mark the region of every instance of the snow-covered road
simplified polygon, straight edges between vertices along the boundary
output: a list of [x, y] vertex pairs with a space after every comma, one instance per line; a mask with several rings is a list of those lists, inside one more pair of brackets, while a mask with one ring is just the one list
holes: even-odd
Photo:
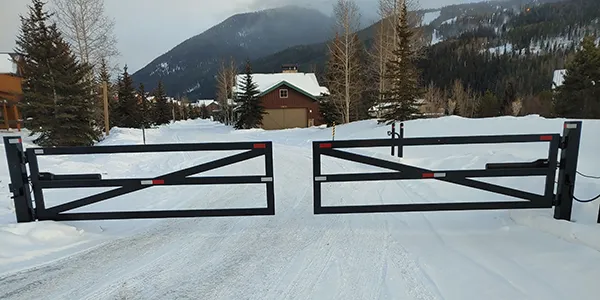
[[[237, 140], [264, 140], [268, 137], [275, 142], [274, 150], [276, 215], [264, 217], [211, 218], [150, 221], [143, 220], [67, 223], [72, 226], [86, 228], [101, 226], [109, 232], [122, 229], [120, 224], [141, 224], [134, 232], [119, 234], [88, 250], [38, 267], [0, 275], [0, 299], [506, 299], [596, 299], [600, 293], [600, 247], [595, 247], [595, 239], [578, 241], [573, 225], [580, 225], [600, 236], [600, 229], [589, 221], [598, 205], [576, 206], [576, 213], [582, 224], [572, 224], [551, 220], [551, 210], [411, 213], [360, 215], [313, 215], [310, 139], [327, 139], [328, 130], [315, 129], [274, 132], [250, 131], [245, 133], [229, 132], [218, 126], [202, 134], [196, 130], [211, 128], [205, 123], [191, 123], [186, 125], [175, 126], [155, 136], [157, 142]], [[405, 181], [377, 183], [323, 185], [324, 204], [429, 202], [479, 200], [489, 194], [466, 189], [456, 189], [433, 182]], [[171, 207], [223, 207], [263, 205], [264, 189], [253, 186], [217, 186], [199, 189], [195, 187], [170, 190], [170, 204], [166, 199], [169, 191], [153, 192], [157, 201]], [[404, 153], [408, 160], [421, 166], [435, 168], [477, 165], [493, 156], [529, 158], [528, 151], [517, 153], [508, 148], [499, 151], [462, 149], [429, 162], [430, 153], [421, 149]], [[158, 156], [146, 159], [146, 166], [180, 167], [206, 160], [210, 157], [185, 154], [165, 159]], [[338, 134], [354, 138], [362, 137], [376, 129], [378, 135], [385, 135], [385, 129], [366, 123], [347, 130], [339, 127]], [[239, 167], [225, 167], [221, 174], [247, 174], [261, 168], [263, 160], [252, 160]], [[361, 167], [334, 160], [323, 160], [324, 171], [350, 171]], [[533, 217], [544, 220], [569, 233], [565, 235], [547, 226], [528, 226]], [[539, 182], [514, 179], [508, 183], [517, 187], [526, 187]], [[599, 166], [600, 162], [590, 160], [586, 153], [595, 149], [582, 150], [582, 157], [589, 166]], [[374, 155], [383, 157], [390, 149], [382, 149]], [[583, 181], [585, 187], [600, 187], [588, 181]], [[102, 165], [106, 157], [92, 163]]]

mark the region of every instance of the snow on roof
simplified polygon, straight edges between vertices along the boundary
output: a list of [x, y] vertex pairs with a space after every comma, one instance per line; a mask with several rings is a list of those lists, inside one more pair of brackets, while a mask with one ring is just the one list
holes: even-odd
[[16, 64], [10, 55], [6, 53], [2, 53], [4, 54], [0, 54], [0, 74], [13, 74], [17, 73], [17, 66]]
[[203, 105], [208, 106], [213, 103], [216, 103], [216, 101], [212, 99], [200, 99], [193, 103], [194, 106], [198, 106], [199, 107]]
[[[253, 80], [257, 85], [260, 92], [265, 91], [284, 81], [301, 89], [312, 96], [317, 97], [324, 93], [328, 93], [327, 88], [320, 86], [314, 73], [271, 73], [267, 74], [255, 73], [257, 74], [252, 74]], [[238, 82], [238, 86], [234, 87], [236, 91], [238, 87], [243, 82], [245, 75], [241, 74], [236, 76], [236, 81]]]
[[553, 76], [553, 84], [552, 88], [554, 89], [562, 85], [564, 81], [564, 77], [566, 73], [566, 69], [558, 69], [560, 70], [555, 70]]

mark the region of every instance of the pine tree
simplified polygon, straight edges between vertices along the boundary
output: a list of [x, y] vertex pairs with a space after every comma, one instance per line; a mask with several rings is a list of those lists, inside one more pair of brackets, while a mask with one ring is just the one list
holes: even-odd
[[418, 85], [419, 73], [413, 61], [415, 56], [414, 51], [411, 46], [411, 41], [414, 34], [409, 26], [407, 16], [408, 15], [406, 3], [403, 1], [396, 30], [397, 38], [397, 44], [387, 64], [387, 72], [386, 77], [390, 82], [389, 90], [384, 93], [383, 100], [384, 104], [383, 106], [384, 112], [382, 117], [380, 123], [384, 122], [389, 124], [396, 121], [404, 121], [416, 118], [419, 114], [419, 108], [417, 100], [422, 93]]
[[235, 125], [235, 129], [247, 129], [259, 127], [262, 123], [263, 116], [265, 113], [265, 108], [261, 105], [260, 100], [257, 96], [259, 93], [257, 84], [253, 82], [252, 71], [249, 59], [248, 61], [247, 59], [244, 78], [239, 87], [240, 92], [238, 94], [236, 101], [240, 104], [238, 108], [239, 118]]
[[325, 124], [329, 127], [333, 126], [333, 124], [341, 124], [342, 120], [342, 116], [338, 109], [336, 109], [335, 104], [331, 100], [330, 95], [322, 95], [319, 100], [319, 110], [322, 119]]
[[55, 23], [50, 23], [51, 14], [44, 10], [44, 3], [39, 0], [32, 0], [32, 6], [29, 6], [29, 13], [27, 17], [21, 17], [21, 31], [18, 37], [16, 50], [23, 58], [22, 74], [24, 99], [21, 103], [25, 117], [32, 118], [25, 124], [31, 131], [31, 135], [39, 134], [34, 142], [41, 146], [87, 146], [92, 145], [101, 138], [101, 132], [93, 126], [94, 112], [96, 104], [94, 97], [94, 84], [88, 80], [92, 70], [89, 65], [78, 63], [69, 46], [64, 40]]
[[580, 118], [591, 119], [600, 118], [600, 77], [600, 49], [594, 45], [595, 36], [586, 36], [581, 43], [581, 50], [576, 53], [574, 58], [571, 62], [567, 64], [567, 71], [564, 77], [563, 85], [558, 88], [555, 103], [555, 111], [558, 116], [570, 118]]
[[145, 128], [150, 128], [152, 125], [152, 111], [147, 99], [147, 94], [143, 83], [140, 83], [138, 90], [140, 105], [141, 113], [141, 125]]
[[140, 128], [142, 124], [142, 111], [133, 85], [133, 81], [128, 72], [128, 67], [126, 65], [122, 74], [119, 79], [118, 100], [115, 110], [115, 125], [120, 127], [131, 128]]
[[491, 117], [495, 117], [501, 115], [501, 103], [498, 99], [492, 92], [488, 90], [484, 95], [481, 100], [480, 105], [478, 109], [477, 115], [482, 118]]
[[155, 102], [154, 104], [153, 123], [156, 125], [160, 125], [169, 124], [172, 118], [172, 112], [170, 104], [167, 101], [166, 96], [162, 82], [163, 81], [159, 81], [156, 89], [154, 92], [154, 98]]

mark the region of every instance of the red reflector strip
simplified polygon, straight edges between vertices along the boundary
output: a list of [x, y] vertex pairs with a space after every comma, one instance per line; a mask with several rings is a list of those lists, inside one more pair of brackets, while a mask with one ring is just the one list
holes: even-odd
[[166, 183], [164, 182], [166, 181], [159, 179], [155, 179], [157, 180], [152, 180], [152, 184], [158, 185]]
[[330, 143], [321, 143], [319, 146], [319, 148], [332, 148], [332, 144]]
[[553, 140], [553, 136], [547, 135], [549, 136], [540, 136], [540, 140], [543, 141], [551, 141]]
[[262, 143], [256, 143], [258, 144], [254, 144], [253, 147], [255, 149], [264, 149], [266, 148], [266, 144]]
[[436, 174], [432, 173], [423, 173], [422, 176], [424, 178], [434, 178], [434, 175]]

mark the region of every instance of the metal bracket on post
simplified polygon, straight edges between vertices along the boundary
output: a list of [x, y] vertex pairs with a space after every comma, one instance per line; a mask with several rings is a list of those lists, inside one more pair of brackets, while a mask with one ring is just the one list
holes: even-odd
[[21, 137], [17, 136], [12, 136], [8, 137], [4, 137], [4, 142], [9, 171], [11, 182], [9, 188], [13, 195], [17, 222], [21, 223], [26, 222], [33, 222], [35, 218], [34, 208], [33, 207], [26, 163], [27, 163], [25, 154], [23, 148]]
[[396, 133], [395, 123], [392, 123], [392, 130], [387, 132], [388, 136], [391, 136], [392, 141], [393, 140], [397, 138], [398, 142], [397, 143], [393, 143], [391, 147], [391, 155], [394, 156], [395, 152], [395, 148], [397, 145], [398, 149], [398, 157], [403, 157], [403, 143], [402, 141], [404, 137], [404, 123], [400, 123], [400, 129], [399, 134], [397, 131]]
[[578, 158], [580, 144], [582, 121], [570, 121], [564, 123], [563, 135], [562, 137], [560, 162], [559, 169], [558, 182], [554, 215], [555, 219], [567, 220], [570, 221], [571, 217], [574, 191], [577, 168]]

